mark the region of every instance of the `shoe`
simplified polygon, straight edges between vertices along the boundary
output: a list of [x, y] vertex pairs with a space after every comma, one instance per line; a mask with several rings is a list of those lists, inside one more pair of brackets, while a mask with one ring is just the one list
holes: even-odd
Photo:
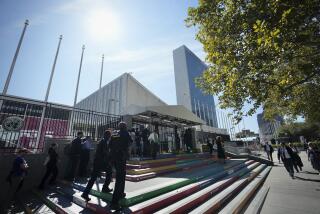
[[119, 211], [121, 208], [119, 204], [111, 204], [110, 207], [111, 210]]
[[91, 198], [89, 198], [87, 194], [84, 193], [80, 196], [87, 201], [87, 202], [91, 200]]
[[108, 187], [103, 187], [102, 190], [102, 192], [107, 193], [109, 193], [113, 191], [114, 190]]

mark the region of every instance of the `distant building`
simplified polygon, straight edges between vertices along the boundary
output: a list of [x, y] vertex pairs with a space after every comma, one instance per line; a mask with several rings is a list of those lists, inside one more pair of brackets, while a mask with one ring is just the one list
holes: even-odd
[[174, 67], [175, 78], [176, 88], [177, 104], [184, 106], [195, 114], [200, 118], [206, 122], [206, 125], [218, 128], [217, 115], [216, 116], [215, 102], [213, 96], [204, 94], [200, 89], [196, 87], [195, 82], [195, 78], [199, 77], [207, 69], [207, 65], [202, 61], [191, 51], [187, 47], [183, 45], [173, 51]]
[[252, 131], [248, 129], [244, 129], [240, 132], [236, 133], [236, 138], [242, 138], [255, 137], [259, 137], [259, 134], [255, 133]]
[[261, 143], [262, 142], [269, 141], [278, 137], [278, 134], [279, 128], [284, 121], [282, 117], [280, 116], [276, 116], [274, 119], [274, 121], [269, 121], [265, 120], [263, 116], [264, 116], [263, 113], [261, 113], [257, 115], [257, 119], [259, 128], [259, 134]]

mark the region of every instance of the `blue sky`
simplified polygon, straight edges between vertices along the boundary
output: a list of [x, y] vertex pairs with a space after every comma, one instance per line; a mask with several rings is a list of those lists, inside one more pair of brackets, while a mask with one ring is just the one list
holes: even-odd
[[[87, 96], [98, 88], [100, 71], [101, 55], [105, 55], [103, 83], [105, 84], [125, 72], [131, 72], [134, 77], [154, 93], [169, 104], [176, 104], [172, 50], [184, 44], [203, 60], [205, 56], [201, 44], [195, 40], [196, 29], [186, 27], [184, 21], [187, 15], [188, 7], [197, 5], [197, 0], [134, 0], [70, 0], [66, 1], [60, 0], [51, 1], [35, 0], [24, 1], [12, 0], [1, 0], [0, 5], [0, 86], [2, 90], [20, 36], [25, 19], [29, 19], [30, 23], [27, 30], [15, 68], [8, 94], [43, 100], [45, 93], [58, 41], [59, 35], [63, 34], [63, 38], [50, 94], [49, 101], [59, 103], [72, 105], [73, 102], [82, 44], [86, 46], [81, 77], [78, 100]], [[248, 128], [258, 131], [256, 119], [256, 115], [246, 118], [239, 128]]]

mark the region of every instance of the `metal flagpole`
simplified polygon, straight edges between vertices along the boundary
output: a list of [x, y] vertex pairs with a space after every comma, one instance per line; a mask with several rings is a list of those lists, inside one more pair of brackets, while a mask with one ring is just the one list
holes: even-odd
[[83, 58], [84, 51], [85, 49], [85, 45], [82, 46], [82, 51], [80, 63], [79, 69], [77, 82], [75, 94], [74, 103], [73, 107], [75, 107], [77, 101], [78, 91], [80, 78], [82, 66]]
[[72, 124], [74, 116], [74, 110], [77, 100], [78, 91], [80, 78], [82, 66], [83, 58], [84, 51], [85, 49], [85, 45], [82, 46], [82, 51], [81, 56], [79, 70], [78, 75], [76, 88], [74, 102], [72, 110], [71, 115], [69, 126], [70, 133], [72, 136]]
[[49, 101], [48, 100], [49, 95], [51, 87], [53, 77], [54, 73], [57, 60], [59, 52], [62, 39], [63, 38], [62, 35], [60, 35], [59, 40], [59, 41], [55, 57], [54, 62], [52, 68], [51, 75], [49, 81], [49, 83], [47, 89], [45, 98], [45, 102]]
[[15, 65], [20, 49], [24, 36], [26, 29], [29, 23], [29, 22], [27, 19], [24, 24], [24, 27], [18, 44], [13, 60], [7, 77], [4, 88], [2, 94], [5, 95], [7, 94], [7, 92], [10, 82], [11, 78]]
[[[99, 89], [97, 95], [96, 111], [102, 112], [102, 105], [99, 104], [102, 104], [102, 95], [101, 97], [102, 93], [101, 89], [102, 83], [103, 71], [104, 59], [104, 55], [103, 53], [102, 58], [101, 66], [100, 79]], [[97, 115], [96, 119], [95, 136], [96, 140], [98, 140], [98, 126], [100, 122], [99, 120], [100, 120], [99, 116]], [[99, 105], [101, 108], [100, 110], [98, 107]]]
[[102, 81], [103, 72], [104, 60], [104, 53], [102, 56], [101, 68], [100, 79], [99, 89], [101, 89]]
[[40, 141], [42, 133], [43, 124], [46, 110], [47, 104], [48, 99], [51, 87], [51, 85], [54, 73], [57, 60], [59, 52], [62, 39], [62, 35], [60, 35], [58, 44], [57, 49], [54, 60], [53, 64], [49, 81], [45, 97], [45, 106], [43, 108], [40, 122], [39, 126], [39, 130], [38, 131], [36, 143], [37, 147], [38, 148]]

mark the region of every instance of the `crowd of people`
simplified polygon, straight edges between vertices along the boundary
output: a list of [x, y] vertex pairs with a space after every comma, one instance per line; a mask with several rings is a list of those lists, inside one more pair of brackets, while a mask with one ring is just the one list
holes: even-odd
[[[300, 150], [292, 143], [281, 142], [279, 147], [278, 148], [277, 154], [279, 163], [281, 163], [282, 162], [285, 168], [289, 174], [293, 179], [295, 178], [294, 174], [294, 170], [297, 173], [301, 172], [304, 165], [299, 154]], [[313, 169], [320, 173], [320, 151], [316, 144], [314, 143], [305, 143], [304, 148], [308, 156], [308, 159], [311, 163], [311, 167], [312, 165]], [[266, 153], [268, 160], [272, 161], [273, 163], [273, 154], [274, 150], [272, 145], [267, 142], [264, 145], [264, 149]]]

